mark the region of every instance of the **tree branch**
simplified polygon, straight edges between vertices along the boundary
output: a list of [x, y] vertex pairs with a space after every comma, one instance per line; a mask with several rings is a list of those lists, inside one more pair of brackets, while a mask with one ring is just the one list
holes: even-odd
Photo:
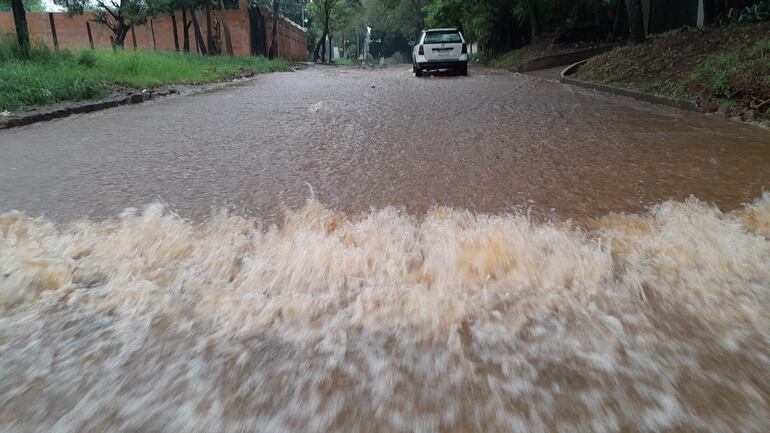
[[95, 2], [98, 6], [102, 8], [107, 12], [116, 20], [118, 19], [118, 15], [114, 12], [104, 3], [100, 0], [95, 0]]
[[115, 28], [112, 23], [103, 16], [98, 14], [92, 21], [96, 23], [104, 25], [110, 29], [113, 33], [115, 32]]

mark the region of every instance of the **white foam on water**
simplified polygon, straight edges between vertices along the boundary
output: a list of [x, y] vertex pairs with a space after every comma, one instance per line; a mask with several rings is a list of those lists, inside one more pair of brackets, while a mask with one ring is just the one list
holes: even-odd
[[419, 218], [389, 208], [358, 216], [341, 215], [313, 202], [288, 214], [283, 226], [263, 229], [255, 220], [221, 214], [199, 225], [187, 222], [157, 204], [104, 221], [83, 220], [61, 225], [13, 211], [0, 217], [0, 430], [6, 432], [349, 432], [585, 431], [608, 432], [661, 431], [770, 431], [770, 193], [743, 209], [727, 214], [694, 199], [659, 204], [644, 215], [610, 215], [585, 225], [536, 223], [521, 214], [493, 216], [440, 207]]

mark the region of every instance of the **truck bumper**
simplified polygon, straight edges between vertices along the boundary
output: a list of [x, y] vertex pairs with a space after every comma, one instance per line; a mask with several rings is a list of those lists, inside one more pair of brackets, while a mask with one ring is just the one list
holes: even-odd
[[449, 60], [445, 61], [420, 62], [417, 64], [420, 69], [425, 70], [454, 69], [458, 69], [463, 67], [467, 67], [469, 61], [465, 60]]

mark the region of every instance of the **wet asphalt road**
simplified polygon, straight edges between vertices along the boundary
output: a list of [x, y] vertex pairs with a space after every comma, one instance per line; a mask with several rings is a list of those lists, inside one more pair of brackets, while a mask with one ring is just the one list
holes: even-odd
[[612, 211], [639, 211], [651, 203], [693, 195], [728, 210], [754, 199], [770, 186], [770, 130], [656, 106], [496, 70], [474, 69], [469, 77], [414, 78], [406, 65], [381, 69], [314, 67], [300, 72], [271, 74], [213, 91], [91, 113], [0, 132], [0, 212], [18, 210], [63, 220], [87, 216], [100, 218], [119, 214], [123, 209], [160, 201], [187, 218], [201, 219], [222, 208], [276, 222], [284, 210], [302, 205], [313, 191], [323, 204], [345, 212], [359, 212], [390, 205], [403, 206], [410, 212], [421, 213], [433, 206], [444, 205], [484, 212], [504, 212], [521, 205], [559, 217], [598, 217]]

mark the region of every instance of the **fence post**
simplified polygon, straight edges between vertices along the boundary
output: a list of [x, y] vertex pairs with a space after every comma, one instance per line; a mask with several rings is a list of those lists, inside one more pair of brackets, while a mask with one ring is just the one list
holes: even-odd
[[157, 52], [156, 43], [153, 20], [151, 18], [150, 21], [150, 25], [152, 38], [153, 44], [153, 50]]
[[86, 25], [89, 42], [91, 50], [94, 50], [94, 45], [93, 38], [89, 21], [86, 21]]
[[57, 52], [59, 48], [54, 18], [54, 14], [49, 12], [48, 14], [52, 36], [54, 47]]
[[[172, 24], [172, 29], [174, 40], [174, 44], [176, 52], [180, 51], [179, 47], [178, 32], [177, 26], [176, 19], [174, 12], [170, 12], [170, 17]], [[185, 23], [183, 23], [184, 27]]]

